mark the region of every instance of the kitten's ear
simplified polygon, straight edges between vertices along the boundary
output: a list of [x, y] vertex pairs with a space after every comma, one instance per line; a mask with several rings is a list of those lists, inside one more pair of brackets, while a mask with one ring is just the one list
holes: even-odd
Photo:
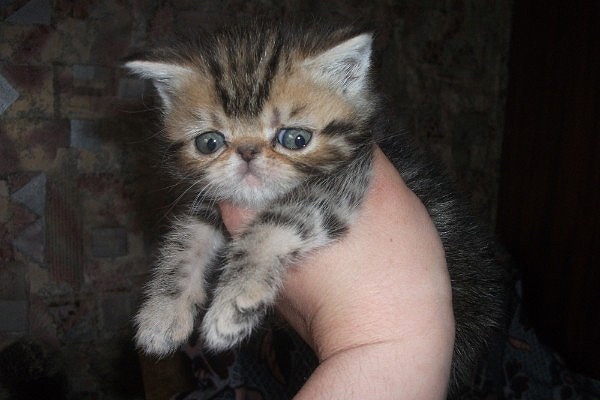
[[368, 82], [368, 74], [372, 45], [372, 33], [365, 33], [347, 40], [324, 52], [316, 56], [305, 61], [304, 65], [308, 67], [315, 78], [329, 85], [334, 85], [350, 96], [360, 93], [366, 86]]
[[139, 60], [131, 60], [122, 65], [132, 73], [144, 79], [151, 79], [163, 103], [164, 108], [168, 111], [171, 107], [173, 103], [173, 97], [183, 81], [195, 72], [189, 67], [177, 64], [167, 62]]

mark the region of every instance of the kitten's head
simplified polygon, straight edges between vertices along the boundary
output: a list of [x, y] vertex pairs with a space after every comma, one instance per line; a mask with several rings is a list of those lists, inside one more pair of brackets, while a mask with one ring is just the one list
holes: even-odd
[[261, 205], [289, 191], [311, 177], [328, 173], [342, 166], [355, 156], [359, 148], [369, 145], [371, 139], [365, 124], [373, 112], [374, 104], [370, 90], [369, 73], [372, 37], [369, 33], [354, 34], [348, 29], [319, 32], [312, 30], [297, 31], [282, 28], [253, 26], [222, 31], [200, 39], [200, 45], [159, 50], [145, 58], [126, 62], [125, 67], [135, 74], [152, 80], [162, 101], [166, 138], [176, 158], [180, 174], [190, 179], [199, 191], [216, 200], [227, 199], [241, 204]]

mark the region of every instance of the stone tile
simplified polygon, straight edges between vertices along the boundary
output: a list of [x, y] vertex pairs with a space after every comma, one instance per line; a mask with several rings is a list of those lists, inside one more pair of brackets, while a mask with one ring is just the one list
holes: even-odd
[[82, 65], [78, 64], [72, 66], [72, 72], [74, 80], [79, 80], [86, 81], [93, 80], [97, 74], [96, 71], [97, 67], [90, 65]]
[[61, 106], [60, 113], [62, 117], [73, 119], [95, 119], [107, 117], [110, 117], [115, 114], [113, 103], [111, 98], [94, 95], [79, 95], [65, 94], [61, 93], [60, 98]]
[[58, 42], [56, 32], [51, 26], [37, 25], [22, 25], [0, 24], [0, 36], [3, 38], [0, 42], [0, 59], [16, 64], [38, 65], [45, 64], [55, 61], [60, 61], [61, 53], [63, 45]]
[[83, 279], [83, 261], [82, 257], [84, 238], [82, 233], [81, 210], [74, 172], [76, 168], [73, 154], [63, 159], [49, 177], [46, 210], [47, 232], [47, 262], [49, 274], [52, 280], [56, 282], [63, 282], [76, 289], [80, 286]]
[[77, 293], [73, 287], [66, 283], [56, 281], [51, 279], [35, 293], [35, 296], [30, 296], [31, 300], [38, 299], [50, 305], [62, 304], [63, 302], [74, 301]]
[[57, 348], [60, 346], [61, 338], [58, 337], [56, 324], [48, 311], [48, 307], [44, 302], [44, 301], [36, 296], [32, 296], [28, 311], [29, 331], [31, 337], [41, 340], [41, 341]]
[[97, 123], [95, 120], [77, 119], [73, 119], [69, 122], [71, 127], [70, 134], [70, 146], [75, 148], [84, 149], [95, 151], [100, 150], [102, 146], [102, 142], [99, 137], [96, 131], [97, 129]]
[[57, 88], [57, 92], [60, 93], [61, 99], [67, 99], [74, 97], [79, 99], [88, 97], [100, 99], [109, 106], [115, 93], [114, 72], [113, 68], [87, 64], [77, 64], [72, 66], [58, 66], [55, 71], [56, 75]]
[[15, 249], [30, 259], [40, 264], [44, 264], [45, 258], [45, 227], [44, 220], [40, 218], [21, 232], [19, 236], [17, 236], [13, 242]]
[[91, 241], [91, 245], [92, 255], [95, 257], [108, 257], [112, 258], [127, 255], [128, 251], [128, 245], [127, 230], [122, 227], [117, 227], [113, 228], [96, 228], [92, 230]]
[[9, 213], [8, 209], [9, 203], [9, 194], [7, 182], [3, 180], [0, 180], [0, 223], [7, 223]]
[[47, 171], [51, 168], [57, 156], [59, 149], [69, 147], [69, 120], [43, 119], [12, 119], [0, 122], [0, 129], [2, 133], [0, 137], [0, 155], [6, 154], [7, 159], [0, 159], [0, 174], [4, 170], [10, 171]]
[[55, 33], [56, 38], [54, 54], [48, 54], [48, 57], [56, 60], [70, 70], [70, 65], [77, 64], [89, 64], [95, 62], [95, 58], [91, 51], [91, 45], [96, 35], [102, 34], [102, 31], [88, 20], [78, 19], [69, 17], [57, 21]]
[[110, 68], [92, 65], [75, 64], [72, 69], [73, 86], [75, 93], [86, 94], [86, 90], [77, 90], [78, 88], [85, 89], [92, 89], [87, 91], [92, 94], [97, 93], [100, 95], [111, 95], [112, 93], [101, 90], [106, 88], [110, 85], [111, 81], [112, 70]]
[[18, 150], [15, 144], [14, 139], [9, 136], [7, 124], [6, 122], [0, 119], [0, 175], [5, 175], [19, 171], [20, 168], [19, 163], [19, 157]]
[[77, 184], [77, 192], [79, 193], [82, 210], [83, 226], [89, 228], [91, 238], [91, 230], [95, 227], [120, 227], [131, 226], [131, 218], [135, 211], [127, 191], [123, 176], [112, 174], [84, 174], [78, 177]]
[[159, 8], [152, 19], [149, 23], [149, 29], [148, 36], [151, 41], [158, 41], [160, 38], [165, 36], [165, 33], [172, 34], [173, 30], [174, 19], [173, 10], [169, 4], [165, 4], [165, 5]]
[[49, 281], [49, 274], [48, 268], [41, 267], [37, 264], [33, 263], [29, 263], [27, 266], [28, 287], [30, 295], [35, 295], [46, 286], [48, 285]]
[[143, 80], [132, 78], [122, 78], [119, 80], [118, 95], [120, 99], [127, 100], [141, 100], [143, 97], [145, 92], [146, 82]]
[[48, 303], [47, 310], [55, 325], [60, 336], [69, 341], [74, 341], [79, 343], [93, 341], [96, 337], [98, 328], [97, 317], [98, 311], [93, 298], [88, 297], [68, 296], [45, 301]]
[[20, 94], [9, 109], [5, 111], [4, 118], [54, 118], [54, 95], [53, 74], [52, 67], [48, 66], [39, 66], [12, 64], [6, 64], [2, 66], [3, 74]]
[[90, 15], [90, 13], [97, 4], [96, 0], [85, 0], [73, 1], [69, 0], [65, 1], [63, 0], [59, 0], [54, 3], [53, 15], [57, 21], [61, 21], [65, 19], [70, 18], [81, 20], [87, 19]]
[[[102, 7], [95, 7], [88, 20], [95, 22], [95, 33], [91, 38], [91, 53], [94, 59], [94, 62], [103, 65], [113, 65], [125, 56], [129, 54], [131, 46], [132, 22], [131, 10], [128, 3], [120, 1], [107, 1], [102, 3]], [[120, 16], [116, 19], [112, 16]]]
[[0, 0], [0, 8], [4, 8], [10, 6], [16, 0]]
[[20, 235], [24, 230], [35, 222], [39, 217], [25, 207], [19, 204], [14, 202], [9, 202], [9, 209], [10, 221], [8, 225], [9, 230], [10, 234], [11, 240]]
[[25, 300], [5, 300], [0, 302], [0, 314], [3, 318], [0, 318], [0, 332], [5, 333], [25, 333], [28, 328], [28, 302]]
[[133, 315], [133, 309], [131, 299], [128, 293], [126, 294], [120, 294], [110, 295], [110, 297], [105, 297], [102, 301], [103, 329], [111, 331], [118, 330], [131, 326], [131, 323]]
[[0, 76], [0, 114], [4, 113], [4, 111], [10, 107], [18, 98], [19, 94], [1, 74]]
[[50, 25], [52, 10], [49, 0], [31, 0], [6, 19], [6, 22], [18, 24], [28, 24]]
[[27, 280], [26, 276], [27, 270], [26, 266], [21, 263], [12, 261], [5, 264], [0, 269], [0, 299], [5, 300], [23, 300], [27, 299]]
[[91, 288], [99, 292], [115, 292], [128, 291], [132, 290], [132, 271], [136, 268], [137, 264], [128, 260], [128, 256], [114, 258], [86, 258], [84, 266], [84, 288]]
[[102, 80], [107, 81], [111, 75], [111, 68], [96, 65], [76, 64], [72, 66], [73, 80], [85, 81]]
[[8, 175], [6, 180], [9, 193], [13, 193], [19, 190], [29, 182], [36, 176], [39, 174], [39, 171], [35, 172], [29, 171], [20, 171], [20, 172], [13, 174]]
[[[177, 13], [176, 18], [176, 22], [173, 28], [177, 35], [189, 39], [193, 39], [194, 33], [188, 29], [186, 29], [186, 26], [202, 26], [202, 28], [209, 32], [215, 31], [221, 25], [221, 11], [215, 10], [206, 10], [199, 11], [197, 9], [190, 11], [186, 11]], [[160, 29], [157, 29], [157, 25], [153, 24], [154, 30], [150, 31], [149, 34], [153, 40], [160, 40]]]
[[8, 224], [5, 222], [0, 222], [0, 265], [6, 265], [14, 260], [12, 241], [13, 236], [10, 231]]
[[20, 189], [11, 195], [11, 199], [16, 202], [23, 205], [35, 213], [39, 216], [43, 215], [45, 210], [46, 188], [47, 179], [45, 173], [41, 173], [36, 176], [28, 183]]
[[90, 342], [96, 340], [98, 332], [98, 310], [89, 308], [83, 312], [80, 311], [68, 324], [65, 324], [66, 329], [63, 333], [65, 340], [79, 342], [77, 343]]

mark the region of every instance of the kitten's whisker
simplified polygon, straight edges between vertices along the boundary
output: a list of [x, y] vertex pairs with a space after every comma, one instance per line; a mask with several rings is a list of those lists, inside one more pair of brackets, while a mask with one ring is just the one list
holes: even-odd
[[[202, 203], [205, 202], [205, 199], [208, 194], [209, 190], [210, 189], [215, 186], [213, 185], [215, 184], [209, 183], [200, 191], [192, 203], [190, 209], [193, 214], [197, 211], [197, 206]], [[211, 207], [215, 207], [216, 205], [216, 198], [211, 201], [210, 206]]]
[[173, 201], [168, 209], [164, 215], [160, 218], [158, 222], [160, 222], [168, 215], [169, 215], [172, 210], [177, 204], [181, 198], [183, 198], [188, 191], [201, 182], [202, 181], [196, 181], [191, 185], [181, 194]]
[[158, 161], [157, 167], [163, 167], [163, 166], [168, 160], [168, 159], [176, 156], [176, 153], [171, 151], [171, 149], [175, 146], [179, 144], [178, 142], [171, 142], [163, 152], [162, 157], [161, 155], [160, 161]]
[[190, 209], [191, 212], [194, 213], [197, 211], [196, 206], [197, 208], [197, 204], [201, 203], [204, 199], [205, 194], [207, 193], [212, 184], [208, 183], [201, 189], [195, 197], [191, 204]]
[[154, 133], [144, 138], [139, 140], [129, 141], [128, 144], [137, 144], [146, 142], [151, 140], [161, 135], [166, 132], [166, 129], [163, 127]]

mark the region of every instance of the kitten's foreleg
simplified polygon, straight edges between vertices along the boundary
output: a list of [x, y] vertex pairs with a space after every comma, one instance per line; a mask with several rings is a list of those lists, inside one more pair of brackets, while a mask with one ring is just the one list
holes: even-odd
[[191, 335], [198, 308], [202, 306], [206, 299], [205, 277], [207, 268], [214, 259], [225, 241], [221, 230], [193, 216], [186, 216], [175, 223], [171, 232], [164, 241], [151, 279], [146, 288], [146, 298], [135, 318], [137, 330], [135, 339], [138, 346], [150, 353], [163, 356], [170, 353]]
[[248, 336], [260, 322], [267, 310], [275, 301], [287, 267], [311, 251], [326, 245], [341, 235], [348, 228], [348, 221], [340, 216], [317, 209], [302, 210], [302, 216], [292, 210], [283, 208], [264, 212], [250, 225], [245, 233], [233, 239], [226, 252], [226, 264], [216, 289], [214, 299], [202, 321], [202, 332], [206, 345], [213, 350], [222, 350], [232, 347]]

